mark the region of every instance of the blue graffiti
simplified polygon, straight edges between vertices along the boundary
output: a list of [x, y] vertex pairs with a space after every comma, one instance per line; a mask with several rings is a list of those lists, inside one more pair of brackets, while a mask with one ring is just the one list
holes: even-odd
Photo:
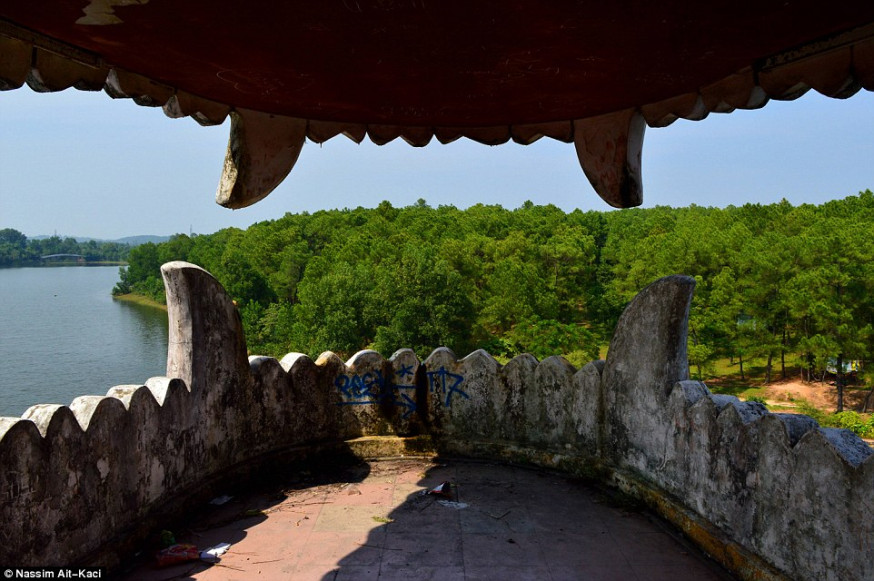
[[[415, 400], [403, 393], [395, 395], [400, 395], [400, 399], [395, 398], [393, 402], [396, 406], [403, 408], [401, 419], [407, 420], [413, 413], [417, 412], [417, 406]], [[400, 387], [409, 387], [407, 386], [397, 386]]]
[[413, 365], [412, 364], [408, 365], [401, 365], [400, 369], [395, 374], [402, 379], [408, 376], [413, 377], [414, 375], [413, 369]]
[[464, 376], [448, 372], [442, 365], [437, 371], [427, 372], [429, 387], [429, 392], [441, 395], [445, 395], [444, 403], [444, 407], [450, 407], [452, 402], [452, 398], [455, 393], [469, 400], [469, 395], [459, 388], [464, 380]]
[[[399, 370], [394, 373], [403, 383], [399, 383], [394, 386], [398, 390], [415, 390], [416, 386], [408, 383], [416, 376], [413, 370], [414, 364], [406, 365], [401, 364]], [[398, 391], [396, 395], [394, 403], [398, 406], [404, 408], [402, 419], [408, 419], [413, 413], [417, 411], [417, 406], [415, 400], [406, 394]]]
[[372, 405], [387, 402], [392, 405], [402, 408], [402, 419], [407, 419], [418, 410], [415, 400], [405, 393], [399, 393], [398, 389], [415, 389], [415, 385], [403, 385], [387, 386], [381, 372], [375, 371], [360, 375], [356, 374], [351, 376], [341, 375], [336, 377], [334, 384], [340, 392], [342, 399], [337, 405]]
[[335, 385], [340, 391], [344, 399], [341, 405], [369, 404], [378, 403], [386, 397], [385, 383], [382, 374], [378, 371], [368, 372], [363, 375], [354, 375], [350, 377], [346, 375], [339, 375], [335, 380]]

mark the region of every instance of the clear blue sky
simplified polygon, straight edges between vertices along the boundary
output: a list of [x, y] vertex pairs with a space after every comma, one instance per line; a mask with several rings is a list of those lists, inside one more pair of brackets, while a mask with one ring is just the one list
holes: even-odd
[[[129, 100], [111, 100], [106, 94], [71, 91], [40, 95], [27, 88], [0, 93], [0, 228], [13, 227], [30, 236], [51, 234], [115, 238], [139, 234], [210, 233], [228, 226], [244, 227], [291, 212], [362, 206], [373, 207], [383, 200], [402, 207], [424, 197], [432, 206], [451, 204], [462, 208], [478, 203], [518, 207], [526, 200], [570, 210], [609, 209], [593, 191], [580, 168], [573, 146], [545, 138], [528, 147], [512, 143], [491, 147], [464, 140], [416, 149], [399, 140], [378, 148], [367, 140], [359, 146], [341, 135], [320, 146], [308, 142], [290, 176], [269, 197], [250, 208], [231, 212], [214, 203], [230, 125], [203, 128], [190, 119], [168, 119], [160, 109], [140, 107]], [[711, 115], [699, 123], [681, 120], [664, 129], [647, 129], [643, 158], [644, 206], [723, 206], [748, 202], [773, 203], [785, 198], [795, 205], [843, 198], [874, 186], [874, 93], [862, 91], [848, 100], [827, 99], [812, 91], [794, 102], [771, 102], [760, 110]]]

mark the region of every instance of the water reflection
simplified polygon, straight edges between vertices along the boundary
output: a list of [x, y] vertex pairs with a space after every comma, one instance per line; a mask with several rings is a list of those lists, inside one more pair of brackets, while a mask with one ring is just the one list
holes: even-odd
[[103, 395], [114, 385], [143, 383], [150, 377], [165, 374], [168, 336], [167, 313], [161, 309], [112, 299], [110, 292], [117, 279], [117, 267], [59, 267], [55, 268], [21, 268], [0, 270], [0, 319], [3, 323], [3, 331], [0, 335], [0, 357], [5, 361], [0, 378], [0, 416], [18, 416], [35, 403], [56, 403], [67, 405], [78, 395]]

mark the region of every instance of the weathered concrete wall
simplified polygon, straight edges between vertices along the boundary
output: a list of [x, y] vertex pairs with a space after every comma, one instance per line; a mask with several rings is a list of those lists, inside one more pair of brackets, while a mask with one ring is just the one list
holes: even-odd
[[0, 534], [0, 562], [48, 565], [94, 562], [113, 565], [112, 545], [123, 552], [169, 512], [264, 464], [337, 448], [356, 437], [428, 434], [442, 451], [532, 463], [597, 477], [644, 500], [682, 528], [705, 549], [745, 579], [865, 580], [874, 578], [871, 529], [874, 518], [874, 465], [869, 447], [848, 431], [822, 429], [808, 417], [768, 413], [762, 405], [711, 394], [702, 383], [688, 380], [686, 324], [694, 282], [687, 277], [668, 277], [648, 287], [630, 304], [617, 326], [607, 360], [589, 363], [578, 371], [558, 356], [541, 361], [525, 354], [502, 366], [481, 350], [459, 360], [448, 348], [437, 349], [422, 363], [410, 349], [399, 350], [388, 361], [373, 351], [362, 351], [345, 363], [330, 352], [315, 360], [293, 353], [280, 360], [248, 356], [237, 311], [210, 274], [192, 265], [171, 262], [163, 268], [170, 307], [169, 378], [153, 378], [141, 386], [116, 386], [104, 397], [79, 397], [69, 406], [34, 406], [21, 418], [0, 418]]

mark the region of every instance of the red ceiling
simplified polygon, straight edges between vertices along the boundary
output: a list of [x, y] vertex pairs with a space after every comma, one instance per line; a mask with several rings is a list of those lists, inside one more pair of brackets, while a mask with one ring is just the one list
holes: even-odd
[[[111, 6], [112, 0], [69, 1], [4, 0], [0, 5], [0, 19], [98, 55], [107, 63], [227, 105], [318, 120], [434, 126], [485, 126], [575, 119], [653, 102], [695, 90], [780, 51], [874, 21], [874, 0], [840, 2], [768, 0], [725, 2], [678, 0], [635, 2], [520, 0], [361, 0], [209, 1], [150, 0], [142, 4]], [[120, 23], [103, 25], [79, 24], [87, 4], [105, 16], [111, 7]]]

